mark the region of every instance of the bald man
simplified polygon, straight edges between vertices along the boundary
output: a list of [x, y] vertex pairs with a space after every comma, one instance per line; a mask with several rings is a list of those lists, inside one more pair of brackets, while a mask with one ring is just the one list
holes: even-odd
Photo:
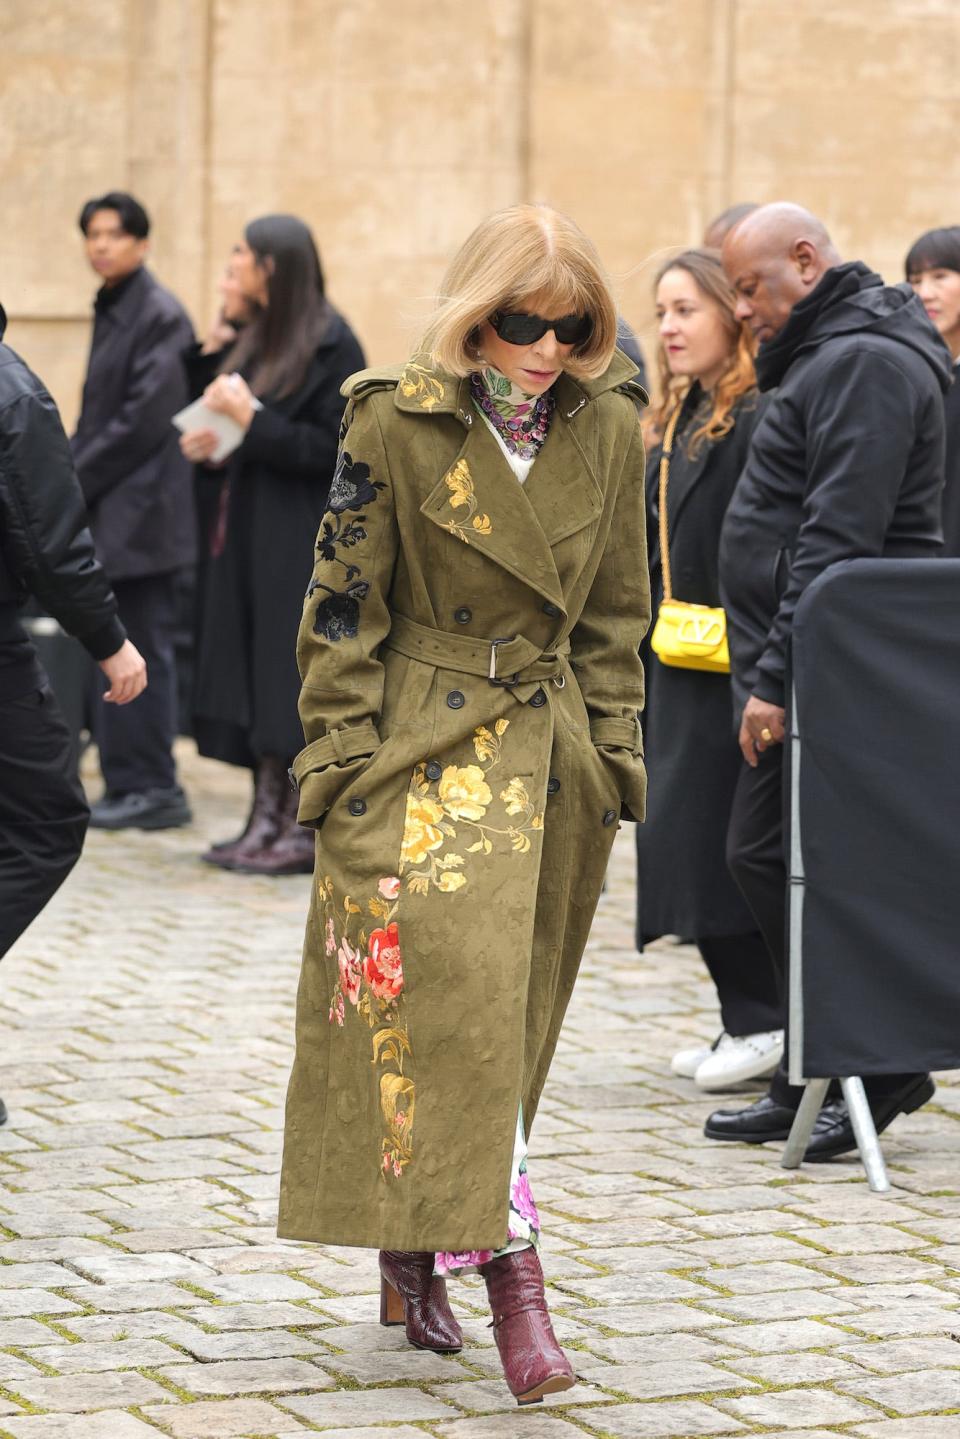
[[[737, 296], [737, 314], [758, 339], [757, 378], [761, 391], [776, 391], [752, 436], [746, 467], [727, 511], [721, 538], [720, 577], [728, 619], [733, 685], [744, 764], [735, 795], [728, 839], [728, 862], [761, 928], [785, 995], [787, 878], [784, 854], [782, 764], [791, 630], [797, 602], [807, 586], [833, 562], [860, 557], [937, 555], [942, 545], [940, 519], [944, 456], [943, 396], [950, 383], [950, 355], [909, 286], [888, 287], [861, 262], [843, 263], [822, 222], [796, 205], [774, 204], [754, 210], [728, 233], [723, 245], [723, 265]], [[752, 1142], [787, 1138], [802, 1091], [789, 1085], [782, 1065], [766, 1096], [743, 1110], [717, 1110], [706, 1122], [707, 1137]], [[929, 1100], [934, 1088], [929, 1075], [890, 1075], [866, 1080], [877, 1130]], [[831, 1100], [822, 1110], [806, 1158], [820, 1161], [857, 1147], [843, 1100]]]

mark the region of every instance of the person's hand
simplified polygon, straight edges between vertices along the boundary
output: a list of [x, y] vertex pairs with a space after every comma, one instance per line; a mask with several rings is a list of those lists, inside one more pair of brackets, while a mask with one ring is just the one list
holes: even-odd
[[219, 353], [231, 345], [236, 340], [238, 331], [226, 320], [221, 310], [217, 315], [210, 328], [201, 347], [201, 354], [207, 355]]
[[237, 373], [229, 375], [220, 375], [206, 388], [203, 397], [205, 403], [215, 412], [224, 414], [239, 424], [244, 431], [248, 429], [252, 421], [255, 410], [252, 393], [244, 379]]
[[119, 650], [105, 660], [99, 661], [99, 666], [108, 679], [110, 687], [102, 697], [105, 701], [121, 705], [125, 705], [138, 697], [147, 686], [147, 669], [144, 659], [130, 640], [126, 640]]
[[748, 700], [743, 712], [739, 736], [739, 744], [745, 760], [752, 767], [756, 767], [758, 762], [757, 756], [773, 744], [783, 744], [785, 736], [785, 712], [783, 708], [762, 700], [752, 695]]
[[219, 442], [216, 434], [211, 429], [203, 428], [182, 434], [179, 441], [180, 449], [186, 459], [195, 464], [201, 464], [209, 461], [216, 449]]

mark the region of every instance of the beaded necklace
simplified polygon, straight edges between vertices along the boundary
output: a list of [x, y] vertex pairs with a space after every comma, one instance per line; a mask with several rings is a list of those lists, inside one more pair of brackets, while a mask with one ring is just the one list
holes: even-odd
[[481, 372], [474, 372], [470, 378], [471, 393], [474, 404], [489, 421], [503, 441], [509, 452], [524, 460], [535, 459], [546, 437], [555, 405], [554, 397], [550, 390], [539, 396], [531, 396], [515, 385], [499, 371], [488, 366]]

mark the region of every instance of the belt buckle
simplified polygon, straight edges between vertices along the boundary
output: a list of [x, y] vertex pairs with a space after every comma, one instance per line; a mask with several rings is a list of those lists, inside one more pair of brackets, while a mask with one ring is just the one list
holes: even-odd
[[490, 642], [490, 660], [488, 674], [488, 679], [491, 684], [508, 687], [518, 684], [518, 673], [510, 677], [497, 678], [497, 650], [500, 645], [512, 643], [512, 638], [500, 638]]

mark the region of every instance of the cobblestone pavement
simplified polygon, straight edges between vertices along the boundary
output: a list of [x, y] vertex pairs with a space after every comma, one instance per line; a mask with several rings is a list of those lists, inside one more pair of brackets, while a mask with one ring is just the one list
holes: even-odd
[[66, 888], [2, 967], [0, 1088], [12, 1115], [0, 1135], [0, 1433], [7, 1439], [281, 1439], [321, 1431], [331, 1439], [460, 1439], [771, 1435], [796, 1439], [958, 1439], [960, 1416], [960, 1083], [946, 1076], [931, 1108], [896, 1123], [884, 1141], [896, 1191], [886, 1200], [870, 1195], [854, 1160], [785, 1174], [775, 1151], [708, 1145], [699, 1130], [709, 1102], [667, 1070], [673, 1047], [716, 1028], [709, 992], [692, 953], [666, 946], [638, 960], [631, 943], [632, 831], [624, 827], [533, 1142], [531, 1173], [546, 1229], [545, 1261], [558, 1329], [581, 1375], [577, 1388], [535, 1409], [517, 1411], [499, 1376], [477, 1280], [452, 1286], [468, 1345], [458, 1358], [414, 1352], [378, 1323], [374, 1255], [278, 1242], [274, 1230], [283, 1095], [291, 1054], [293, 999], [309, 880], [269, 881], [210, 872], [195, 859], [205, 841], [234, 831], [246, 798], [242, 776], [185, 756], [184, 773], [199, 815], [192, 829], [159, 835], [90, 836], [86, 856]]

